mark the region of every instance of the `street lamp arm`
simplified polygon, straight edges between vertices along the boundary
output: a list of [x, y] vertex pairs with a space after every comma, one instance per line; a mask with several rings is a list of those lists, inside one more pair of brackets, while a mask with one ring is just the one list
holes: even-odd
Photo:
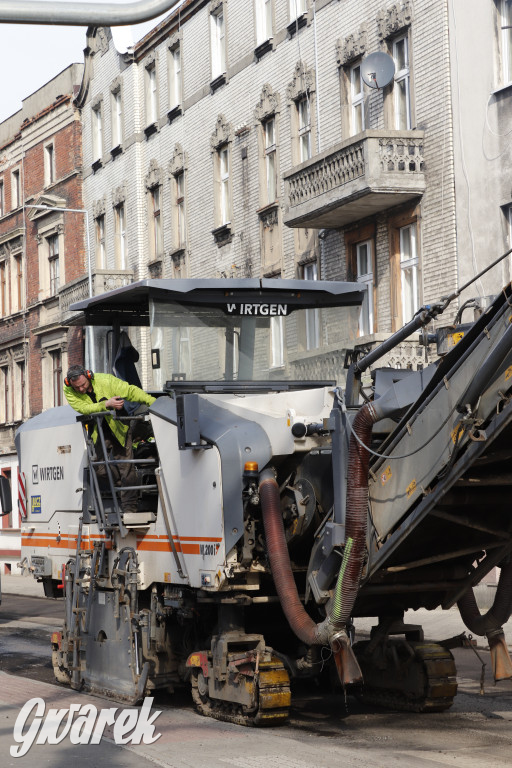
[[18, 23], [50, 25], [89, 26], [119, 26], [135, 24], [153, 19], [169, 10], [176, 4], [176, 0], [139, 0], [127, 3], [97, 3], [85, 4], [81, 2], [56, 2], [48, 0], [0, 0], [0, 23]]

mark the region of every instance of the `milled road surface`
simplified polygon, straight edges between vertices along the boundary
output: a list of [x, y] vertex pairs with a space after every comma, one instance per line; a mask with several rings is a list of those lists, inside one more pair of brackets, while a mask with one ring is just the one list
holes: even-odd
[[151, 762], [171, 768], [314, 768], [446, 768], [499, 768], [510, 765], [512, 752], [512, 680], [494, 686], [490, 672], [488, 651], [478, 651], [486, 663], [485, 696], [480, 695], [480, 662], [470, 649], [459, 649], [454, 652], [458, 669], [459, 693], [452, 708], [447, 713], [423, 715], [392, 712], [376, 707], [365, 707], [350, 695], [345, 703], [343, 695], [325, 693], [310, 685], [294, 686], [292, 708], [289, 723], [281, 728], [250, 729], [202, 718], [193, 711], [188, 691], [183, 691], [172, 697], [160, 692], [155, 698], [154, 708], [163, 711], [157, 722], [161, 737], [155, 744], [132, 747], [130, 753], [104, 741], [98, 747], [66, 744], [33, 746], [25, 758], [8, 758], [14, 721], [23, 703], [33, 696], [42, 696], [49, 706], [67, 706], [71, 703], [95, 702], [97, 709], [113, 706], [105, 700], [81, 694], [53, 683], [49, 642], [52, 630], [60, 628], [64, 604], [39, 598], [4, 595], [0, 609], [0, 718], [0, 752], [3, 766], [63, 765], [76, 758], [88, 766], [113, 765], [132, 765], [136, 755], [142, 768]]

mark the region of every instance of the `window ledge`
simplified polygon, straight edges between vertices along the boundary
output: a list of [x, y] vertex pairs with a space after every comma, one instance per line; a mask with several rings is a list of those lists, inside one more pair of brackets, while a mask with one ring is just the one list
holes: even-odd
[[169, 256], [173, 261], [177, 261], [182, 257], [184, 256], [186, 249], [185, 243], [173, 249], [169, 252]]
[[227, 80], [226, 73], [222, 73], [215, 78], [210, 82], [210, 88], [212, 93], [225, 84]]
[[148, 263], [148, 270], [150, 275], [152, 279], [158, 279], [162, 277], [162, 261], [161, 257], [157, 257]]
[[261, 59], [265, 54], [273, 49], [273, 38], [271, 37], [256, 46], [254, 53], [257, 60]]
[[93, 173], [95, 173], [102, 168], [102, 161], [100, 157], [93, 162], [91, 168], [92, 166]]
[[122, 146], [119, 144], [111, 149], [110, 152], [111, 156], [113, 159], [119, 155], [122, 154], [123, 150]]
[[491, 95], [500, 95], [505, 93], [508, 91], [512, 90], [512, 82], [506, 84], [498, 86], [498, 87], [491, 91]]
[[167, 114], [168, 122], [171, 123], [178, 117], [182, 114], [183, 110], [182, 109], [182, 105], [178, 104], [169, 110]]
[[302, 28], [302, 27], [306, 26], [307, 22], [307, 12], [304, 12], [299, 16], [288, 24], [287, 29], [289, 35], [292, 36], [295, 34], [297, 30]]
[[145, 127], [144, 132], [146, 139], [148, 139], [158, 131], [158, 126], [157, 122], [153, 122]]
[[221, 246], [227, 244], [231, 242], [233, 238], [233, 233], [231, 228], [231, 224], [232, 223], [228, 222], [212, 230], [212, 234], [217, 245]]

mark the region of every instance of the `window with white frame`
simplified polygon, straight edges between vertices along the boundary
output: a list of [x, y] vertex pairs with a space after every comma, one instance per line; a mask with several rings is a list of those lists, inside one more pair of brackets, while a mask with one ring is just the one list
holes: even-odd
[[124, 203], [120, 203], [114, 207], [114, 224], [115, 246], [115, 254], [116, 268], [125, 270], [127, 267], [127, 249], [126, 226], [125, 206]]
[[62, 379], [62, 365], [61, 350], [51, 350], [49, 354], [51, 363], [52, 389], [52, 406], [55, 407], [62, 405], [63, 380]]
[[411, 319], [419, 307], [418, 274], [418, 265], [417, 232], [416, 224], [412, 224], [400, 228], [399, 233], [400, 261], [401, 292], [402, 312], [402, 322], [405, 323]]
[[406, 34], [393, 41], [393, 57], [395, 64], [394, 89], [394, 103], [395, 129], [400, 130], [409, 130], [411, 126], [410, 80], [410, 72], [409, 51], [408, 36]]
[[355, 245], [356, 262], [356, 276], [357, 282], [363, 283], [366, 287], [366, 291], [360, 312], [359, 323], [359, 335], [363, 336], [373, 333], [374, 318], [373, 317], [373, 285], [372, 242], [368, 240]]
[[257, 46], [272, 38], [272, 0], [255, 0], [256, 5], [255, 9], [256, 13], [256, 38]]
[[500, 46], [501, 68], [501, 84], [506, 85], [512, 82], [512, 0], [499, 0], [499, 10], [498, 21], [500, 28]]
[[11, 209], [13, 210], [19, 208], [21, 205], [21, 174], [19, 169], [14, 169], [11, 174]]
[[303, 15], [307, 12], [307, 0], [289, 0], [289, 16], [290, 22], [298, 18]]
[[365, 130], [364, 98], [364, 89], [361, 71], [361, 63], [359, 62], [350, 67], [350, 98], [351, 120], [351, 133], [354, 135]]
[[15, 362], [15, 385], [14, 420], [17, 421], [21, 421], [25, 419], [27, 415], [26, 408], [26, 379], [25, 364], [24, 360]]
[[24, 266], [22, 253], [18, 253], [13, 256], [13, 272], [12, 276], [13, 280], [12, 291], [12, 298], [13, 304], [12, 309], [14, 313], [24, 308]]
[[103, 152], [103, 128], [102, 105], [100, 101], [92, 110], [92, 133], [93, 163], [101, 159]]
[[145, 71], [146, 75], [146, 124], [151, 125], [157, 123], [158, 115], [157, 75], [156, 64], [153, 60], [150, 65], [147, 66]]
[[3, 423], [12, 423], [12, 404], [11, 381], [11, 368], [7, 365], [0, 366], [0, 380], [1, 384], [0, 391], [3, 391], [3, 397], [0, 397], [0, 404], [1, 408], [0, 415], [0, 421]]
[[49, 270], [49, 296], [56, 296], [60, 285], [60, 271], [59, 248], [59, 235], [56, 233], [47, 237], [48, 258]]
[[174, 203], [175, 215], [174, 217], [175, 231], [174, 245], [176, 249], [181, 249], [185, 247], [186, 243], [186, 216], [185, 193], [185, 171], [181, 170], [173, 176], [174, 196]]
[[95, 230], [96, 252], [96, 265], [98, 269], [106, 269], [106, 254], [105, 231], [105, 217], [103, 214], [95, 217]]
[[266, 197], [266, 205], [274, 202], [277, 198], [277, 190], [276, 133], [276, 121], [274, 116], [267, 118], [263, 124], [265, 167]]
[[171, 110], [182, 103], [182, 81], [181, 58], [181, 48], [179, 42], [169, 50], [169, 106]]
[[8, 286], [7, 279], [8, 281], [7, 272], [7, 260], [4, 258], [0, 263], [0, 317], [6, 317], [8, 314], [8, 293], [7, 286]]
[[161, 211], [161, 189], [159, 185], [156, 185], [149, 190], [149, 203], [150, 207], [149, 214], [150, 242], [151, 257], [155, 258], [163, 254], [163, 237]]
[[53, 142], [44, 146], [44, 170], [45, 186], [49, 186], [55, 182], [55, 151]]
[[230, 193], [230, 173], [229, 148], [227, 144], [218, 148], [217, 153], [218, 177], [218, 197], [217, 201], [218, 215], [218, 226], [224, 225], [230, 222], [231, 218]]
[[226, 72], [226, 50], [224, 10], [222, 4], [214, 13], [210, 14], [211, 59], [211, 71], [212, 81]]
[[112, 91], [111, 98], [112, 131], [112, 147], [113, 149], [121, 146], [123, 138], [123, 110], [121, 89], [119, 86], [116, 90]]
[[307, 95], [297, 102], [298, 126], [299, 152], [300, 162], [303, 162], [311, 158], [312, 154], [311, 129], [311, 112], [310, 97]]
[[[319, 328], [320, 326], [319, 309], [309, 309], [305, 311], [306, 321], [306, 349], [310, 350], [318, 348], [319, 344]], [[311, 262], [303, 266], [303, 279], [308, 280], [318, 280], [318, 268], [316, 262]]]

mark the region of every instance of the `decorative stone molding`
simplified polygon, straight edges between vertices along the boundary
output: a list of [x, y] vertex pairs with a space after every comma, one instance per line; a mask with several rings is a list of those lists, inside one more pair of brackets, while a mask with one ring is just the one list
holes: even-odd
[[102, 106], [103, 98], [103, 94], [102, 96], [101, 94], [96, 96], [92, 101], [91, 99], [91, 106], [92, 110], [95, 110]]
[[181, 42], [182, 36], [181, 32], [177, 32], [170, 37], [167, 44], [169, 50], [172, 51], [175, 49], [179, 46]]
[[162, 171], [158, 164], [158, 161], [155, 159], [151, 159], [149, 167], [149, 171], [145, 178], [145, 185], [148, 190], [153, 188], [153, 187], [161, 185], [162, 181]]
[[298, 61], [295, 67], [293, 79], [286, 89], [286, 94], [289, 101], [297, 101], [302, 98], [307, 94], [315, 91], [315, 73], [314, 69], [308, 68], [304, 62]]
[[216, 13], [224, 4], [224, 0], [211, 0], [210, 4], [209, 5], [209, 13], [212, 14]]
[[396, 34], [403, 29], [410, 25], [412, 20], [412, 5], [410, 0], [403, 0], [402, 2], [398, 2], [389, 7], [380, 11], [377, 16], [377, 28], [379, 41]]
[[169, 163], [168, 169], [169, 177], [178, 175], [184, 171], [186, 167], [186, 155], [180, 143], [176, 143], [174, 149], [173, 155]]
[[127, 193], [125, 183], [115, 188], [112, 193], [112, 206], [116, 207], [124, 203], [126, 200]]
[[93, 218], [97, 218], [102, 215], [105, 215], [106, 209], [106, 196], [98, 200], [93, 203]]
[[156, 56], [154, 51], [151, 51], [146, 57], [144, 60], [144, 65], [145, 69], [148, 69], [154, 65], [155, 65], [156, 60]]
[[110, 89], [111, 93], [116, 93], [120, 91], [121, 90], [122, 82], [122, 78], [119, 76], [114, 79], [110, 86]]
[[215, 129], [211, 136], [210, 141], [211, 151], [214, 152], [221, 146], [231, 141], [232, 141], [232, 127], [223, 114], [219, 114], [217, 120]]
[[98, 49], [102, 55], [109, 50], [109, 39], [106, 27], [99, 27], [97, 33]]
[[260, 219], [262, 226], [270, 231], [277, 227], [279, 222], [279, 209], [278, 205], [274, 203], [258, 211], [258, 215]]
[[358, 33], [349, 35], [342, 39], [336, 40], [336, 54], [338, 67], [342, 67], [347, 65], [365, 54], [367, 49], [367, 28], [364, 23], [359, 29]]
[[160, 279], [162, 276], [162, 260], [156, 260], [148, 263], [148, 271], [151, 279]]
[[259, 102], [254, 110], [254, 116], [257, 121], [262, 121], [275, 114], [280, 112], [280, 96], [273, 91], [272, 87], [269, 83], [265, 83], [262, 89]]

